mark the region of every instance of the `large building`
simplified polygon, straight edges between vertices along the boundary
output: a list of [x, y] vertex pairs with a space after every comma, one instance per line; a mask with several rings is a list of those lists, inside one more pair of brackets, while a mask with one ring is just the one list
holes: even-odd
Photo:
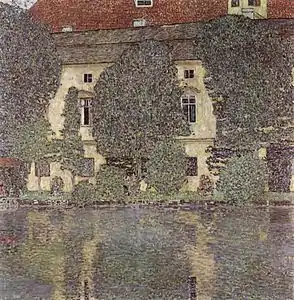
[[[281, 32], [293, 37], [293, 21], [294, 9], [292, 0], [282, 0], [278, 1], [270, 0], [214, 0], [210, 1], [198, 0], [136, 0], [118, 1], [100, 0], [93, 1], [79, 0], [39, 0], [31, 9], [32, 16], [37, 19], [48, 24], [53, 32], [63, 64], [60, 85], [55, 96], [51, 101], [48, 111], [48, 118], [58, 138], [63, 125], [63, 118], [64, 100], [69, 88], [73, 86], [79, 90], [79, 96], [81, 107], [81, 126], [80, 130], [84, 144], [85, 154], [84, 167], [75, 181], [87, 179], [94, 183], [94, 175], [106, 161], [99, 153], [91, 133], [91, 104], [93, 100], [94, 86], [103, 70], [115, 62], [123, 52], [134, 44], [147, 39], [159, 40], [169, 44], [172, 50], [172, 57], [178, 70], [178, 78], [185, 91], [179, 103], [183, 108], [191, 127], [191, 136], [182, 138], [188, 158], [188, 183], [185, 188], [191, 190], [197, 189], [201, 175], [209, 175], [206, 160], [208, 156], [206, 149], [213, 144], [216, 133], [216, 121], [213, 112], [212, 102], [204, 85], [204, 79], [205, 71], [200, 61], [193, 56], [193, 38], [198, 27], [197, 21], [213, 19], [229, 13], [236, 14], [243, 14], [254, 19], [272, 18], [274, 20], [261, 22], [271, 22], [273, 27], [278, 27]], [[57, 175], [63, 178], [65, 191], [70, 191], [72, 187], [71, 174], [66, 171], [62, 171], [58, 163], [52, 163], [46, 167], [41, 180], [41, 188], [49, 191], [51, 179]], [[38, 181], [34, 164], [32, 164], [28, 185], [29, 190], [38, 190]], [[294, 183], [292, 179], [291, 190], [294, 190]]]

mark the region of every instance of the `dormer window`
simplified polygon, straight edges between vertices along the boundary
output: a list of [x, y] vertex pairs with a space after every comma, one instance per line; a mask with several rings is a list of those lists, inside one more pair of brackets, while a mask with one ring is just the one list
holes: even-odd
[[239, 7], [240, 5], [240, 1], [238, 0], [231, 0], [231, 7]]
[[260, 6], [261, 5], [260, 0], [248, 0], [248, 6]]
[[139, 7], [152, 7], [153, 5], [153, 0], [135, 0], [136, 6]]
[[144, 19], [135, 19], [137, 20], [133, 20], [133, 27], [141, 27], [146, 26], [146, 20]]
[[65, 26], [63, 27], [62, 28], [62, 32], [72, 32], [73, 31], [73, 27], [71, 26]]

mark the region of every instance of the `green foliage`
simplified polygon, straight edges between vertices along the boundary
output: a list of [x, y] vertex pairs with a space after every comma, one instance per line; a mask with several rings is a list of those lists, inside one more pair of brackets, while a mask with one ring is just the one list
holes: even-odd
[[[0, 114], [1, 123], [0, 134], [0, 141], [5, 144], [6, 151], [14, 147], [13, 143], [8, 145], [6, 139], [11, 136], [14, 129], [34, 123], [44, 116], [45, 112], [50, 100], [56, 91], [58, 87], [61, 68], [61, 61], [58, 56], [55, 43], [53, 37], [45, 26], [39, 23], [34, 22], [27, 12], [4, 3], [0, 3], [0, 25], [1, 29], [0, 36], [0, 105], [1, 109]], [[12, 142], [16, 140], [9, 140]]]
[[95, 87], [96, 99], [93, 103], [93, 133], [98, 145], [99, 152], [105, 156], [129, 157], [137, 159], [137, 164], [140, 165], [142, 157], [148, 157], [157, 142], [169, 137], [189, 134], [189, 127], [183, 116], [180, 104], [180, 98], [182, 94], [177, 78], [177, 70], [171, 59], [169, 48], [161, 42], [153, 41], [144, 41], [124, 52], [118, 61], [102, 73]]
[[293, 87], [291, 83], [291, 71], [294, 63], [293, 56], [288, 40], [267, 23], [263, 22], [257, 22], [242, 16], [229, 16], [201, 24], [196, 40], [195, 54], [202, 62], [208, 72], [205, 82], [210, 95], [214, 101], [214, 111], [217, 117], [217, 143], [218, 147], [238, 148], [243, 147], [257, 149], [261, 142], [283, 139], [287, 139], [293, 135], [293, 127], [290, 126], [293, 121], [293, 110], [292, 99]]
[[200, 179], [198, 188], [197, 192], [198, 190], [199, 195], [205, 196], [207, 195], [211, 195], [213, 191], [214, 185], [213, 181], [210, 176], [202, 174], [200, 177]]
[[35, 122], [26, 124], [20, 128], [16, 128], [10, 139], [13, 140], [14, 147], [11, 149], [10, 156], [18, 158], [29, 165], [33, 162], [37, 162], [45, 158], [49, 160], [51, 156], [54, 151], [54, 147], [50, 139], [53, 133], [50, 127], [49, 121], [43, 118]]
[[59, 141], [60, 153], [60, 158], [61, 168], [67, 170], [71, 172], [73, 177], [77, 175], [78, 169], [78, 161], [84, 157], [84, 153], [83, 144], [80, 133], [80, 122], [81, 116], [79, 106], [78, 91], [75, 87], [71, 87], [68, 91], [65, 100], [64, 112], [62, 115], [64, 118], [64, 127], [61, 131], [62, 135], [62, 139]]
[[50, 190], [52, 194], [60, 194], [63, 190], [64, 186], [64, 182], [62, 178], [60, 176], [56, 176], [54, 177], [53, 177], [50, 183]]
[[217, 190], [223, 193], [224, 201], [234, 204], [245, 204], [252, 201], [256, 200], [264, 194], [267, 175], [266, 167], [263, 161], [255, 154], [251, 153], [238, 156], [234, 156], [233, 158], [229, 159], [226, 168], [220, 172], [219, 182], [217, 184]]
[[95, 190], [95, 186], [87, 181], [82, 181], [80, 182], [74, 186], [72, 193], [71, 199], [71, 203], [75, 205], [76, 206], [80, 206], [84, 207], [86, 205], [92, 205], [96, 198]]
[[126, 174], [124, 170], [117, 167], [103, 166], [102, 167], [97, 174], [96, 177], [96, 197], [98, 201], [110, 200], [115, 201], [120, 201], [124, 199], [125, 195], [125, 189], [124, 187], [126, 183]]
[[147, 184], [151, 187], [155, 188], [157, 192], [162, 193], [168, 194], [178, 192], [185, 182], [186, 178], [186, 156], [184, 148], [180, 143], [174, 140], [170, 139], [158, 143], [155, 148], [151, 155], [149, 160], [146, 164], [147, 171], [146, 180]]

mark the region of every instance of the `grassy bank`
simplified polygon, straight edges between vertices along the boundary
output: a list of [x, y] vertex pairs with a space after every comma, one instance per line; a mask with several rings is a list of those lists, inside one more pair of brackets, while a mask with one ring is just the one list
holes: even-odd
[[[205, 196], [200, 195], [196, 192], [184, 192], [168, 195], [164, 195], [148, 192], [143, 192], [135, 196], [127, 196], [122, 199], [112, 200], [98, 200], [93, 203], [86, 203], [86, 207], [101, 207], [118, 205], [119, 206], [131, 206], [137, 204], [141, 206], [162, 206], [173, 207], [181, 205], [190, 204], [216, 205], [227, 204], [222, 194], [217, 192], [213, 195]], [[74, 206], [71, 202], [71, 194], [67, 193], [57, 196], [52, 196], [49, 192], [43, 191], [41, 192], [28, 192], [20, 197], [20, 205], [28, 206], [32, 205], [41, 206], [61, 206], [59, 205], [70, 207]], [[263, 197], [253, 203], [255, 205], [269, 205], [273, 206], [280, 205], [294, 205], [294, 193], [274, 193], [266, 192]]]

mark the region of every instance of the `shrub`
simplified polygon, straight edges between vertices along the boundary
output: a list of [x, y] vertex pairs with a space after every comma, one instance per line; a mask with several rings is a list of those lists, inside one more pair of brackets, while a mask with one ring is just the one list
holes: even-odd
[[75, 205], [76, 206], [81, 206], [83, 207], [88, 205], [92, 205], [96, 199], [95, 186], [87, 181], [82, 181], [75, 185], [71, 195], [71, 203]]
[[54, 176], [56, 177], [53, 177], [50, 183], [50, 190], [51, 194], [56, 195], [56, 194], [58, 195], [62, 193], [64, 187], [64, 183], [63, 179], [59, 176]]
[[186, 156], [184, 148], [180, 143], [174, 140], [166, 140], [158, 143], [151, 155], [149, 160], [146, 164], [147, 173], [146, 176], [146, 181], [150, 188], [155, 188], [158, 193], [169, 194], [176, 193], [182, 187], [186, 180]]
[[221, 171], [219, 181], [217, 185], [218, 190], [223, 193], [224, 197], [224, 201], [231, 203], [240, 204], [246, 203], [255, 200], [263, 194], [265, 190], [265, 185], [267, 177], [266, 167], [264, 162], [255, 154], [250, 153], [239, 156], [241, 157], [235, 156], [228, 160], [226, 168]]
[[199, 186], [197, 190], [199, 195], [204, 196], [211, 195], [213, 191], [214, 185], [214, 184], [211, 178], [207, 175], [201, 175], [200, 177]]
[[123, 200], [125, 195], [125, 188], [126, 174], [124, 170], [120, 168], [116, 167], [108, 166], [103, 166], [96, 176], [96, 196], [97, 200], [103, 201], [108, 200], [112, 201], [119, 202]]

